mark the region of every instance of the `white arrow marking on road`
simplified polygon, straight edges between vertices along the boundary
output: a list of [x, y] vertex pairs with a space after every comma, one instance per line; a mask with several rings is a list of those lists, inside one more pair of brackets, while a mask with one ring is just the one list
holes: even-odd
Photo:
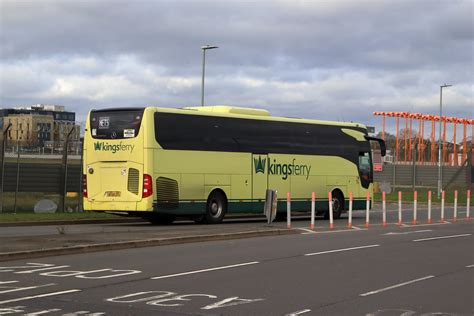
[[405, 235], [415, 233], [430, 232], [433, 230], [418, 230], [418, 231], [402, 232], [390, 232], [382, 235]]

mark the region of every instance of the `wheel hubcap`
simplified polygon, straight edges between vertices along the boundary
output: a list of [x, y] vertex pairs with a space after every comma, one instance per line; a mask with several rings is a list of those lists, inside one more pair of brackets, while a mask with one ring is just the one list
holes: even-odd
[[219, 217], [222, 212], [222, 206], [219, 202], [214, 200], [211, 203], [210, 209], [213, 217]]

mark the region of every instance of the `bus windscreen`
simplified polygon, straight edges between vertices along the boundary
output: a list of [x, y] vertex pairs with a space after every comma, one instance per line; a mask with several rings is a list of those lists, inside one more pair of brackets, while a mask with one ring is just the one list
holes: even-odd
[[90, 119], [90, 128], [92, 137], [98, 139], [122, 139], [133, 138], [138, 135], [144, 110], [142, 109], [136, 109], [132, 110], [94, 111], [91, 112]]

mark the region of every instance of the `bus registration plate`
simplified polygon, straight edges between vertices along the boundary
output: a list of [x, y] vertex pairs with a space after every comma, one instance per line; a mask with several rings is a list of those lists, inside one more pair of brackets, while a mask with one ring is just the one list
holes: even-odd
[[119, 197], [121, 196], [121, 192], [119, 191], [106, 191], [105, 194], [106, 197]]

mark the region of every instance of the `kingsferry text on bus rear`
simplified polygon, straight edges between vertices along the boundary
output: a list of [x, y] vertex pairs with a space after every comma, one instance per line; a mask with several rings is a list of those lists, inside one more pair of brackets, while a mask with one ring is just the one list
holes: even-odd
[[128, 151], [133, 154], [133, 150], [135, 146], [136, 145], [129, 144], [125, 144], [124, 145], [122, 141], [118, 144], [110, 144], [106, 142], [95, 142], [94, 145], [94, 150], [97, 151], [104, 151], [111, 152], [114, 154], [117, 152], [124, 152]]

